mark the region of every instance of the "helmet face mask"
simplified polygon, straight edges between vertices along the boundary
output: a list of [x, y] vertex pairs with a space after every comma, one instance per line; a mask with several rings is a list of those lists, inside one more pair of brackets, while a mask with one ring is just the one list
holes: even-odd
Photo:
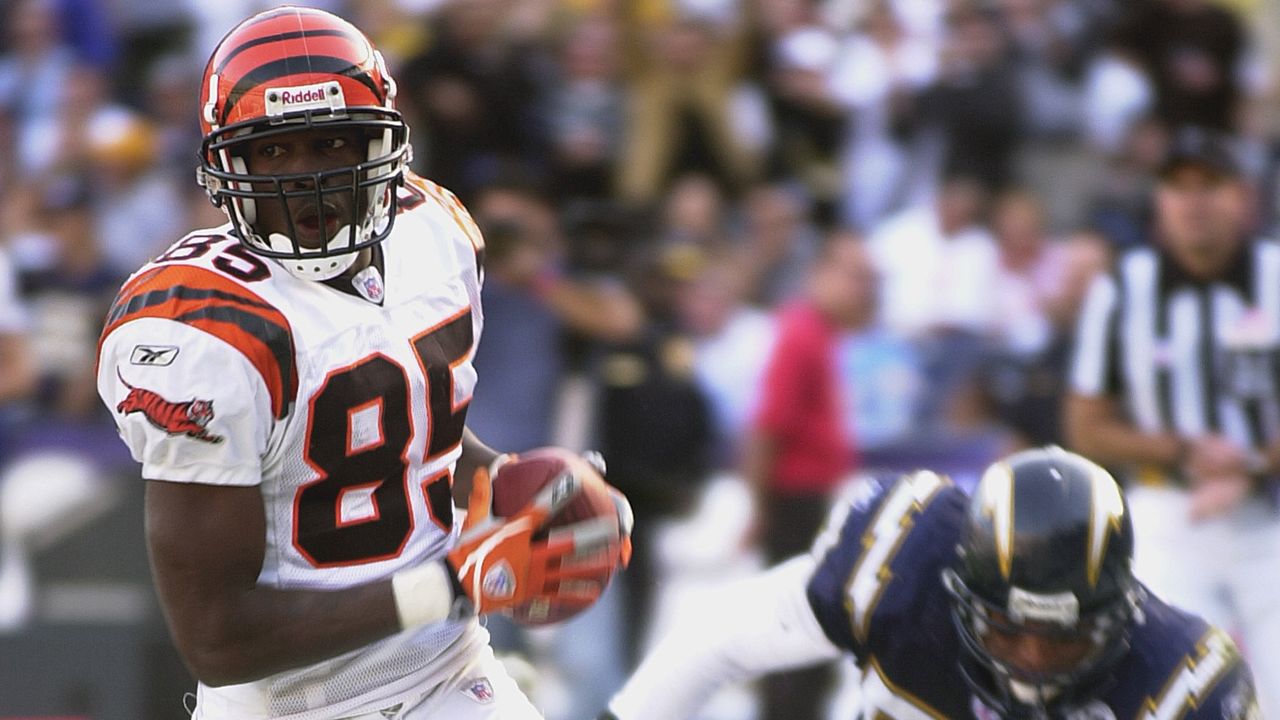
[[1087, 702], [1111, 683], [1110, 671], [1129, 649], [1128, 636], [1137, 615], [1142, 591], [1131, 572], [1133, 537], [1127, 510], [1117, 484], [1104, 469], [1081, 457], [1055, 448], [1022, 452], [988, 468], [974, 495], [954, 566], [943, 571], [942, 582], [951, 599], [952, 618], [961, 646], [960, 670], [968, 686], [982, 702], [1005, 717], [1051, 717], [1055, 710]]
[[[953, 603], [952, 619], [962, 646], [961, 668], [966, 681], [983, 702], [1006, 717], [1037, 717], [1047, 715], [1052, 707], [1074, 704], [1088, 699], [1107, 685], [1107, 672], [1128, 650], [1128, 629], [1138, 602], [1133, 597], [1078, 620], [1074, 625], [1059, 625], [1049, 622], [1021, 622], [1013, 620], [1002, 605], [975, 595], [952, 568], [944, 571], [944, 583]], [[1041, 668], [1029, 668], [1020, 664], [1013, 647], [1026, 642], [1037, 644], [1044, 659]]]
[[[383, 59], [358, 30], [334, 15], [306, 8], [285, 7], [261, 13], [238, 25], [220, 44], [206, 68], [200, 177], [212, 201], [226, 212], [240, 240], [255, 253], [278, 259], [288, 272], [307, 280], [327, 280], [351, 268], [362, 249], [378, 244], [390, 234], [397, 211], [396, 189], [402, 182], [411, 154], [406, 123], [394, 108], [395, 84], [385, 70]], [[359, 137], [365, 151], [345, 154], [351, 161], [276, 174], [251, 173], [247, 150], [273, 138], [297, 140], [311, 135]]]

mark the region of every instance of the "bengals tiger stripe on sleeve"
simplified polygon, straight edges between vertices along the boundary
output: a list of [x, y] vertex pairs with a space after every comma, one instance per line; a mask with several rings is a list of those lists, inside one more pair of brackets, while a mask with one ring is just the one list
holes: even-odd
[[279, 420], [286, 416], [297, 392], [297, 372], [292, 332], [287, 318], [273, 306], [243, 286], [211, 270], [185, 265], [165, 265], [142, 273], [124, 286], [112, 304], [99, 345], [115, 330], [129, 321], [141, 318], [163, 318], [183, 323], [223, 340], [243, 354], [260, 374], [269, 392], [272, 415]]

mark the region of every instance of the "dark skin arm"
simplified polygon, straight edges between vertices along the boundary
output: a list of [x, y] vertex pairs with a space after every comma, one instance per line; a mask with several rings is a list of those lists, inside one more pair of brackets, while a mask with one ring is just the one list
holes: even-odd
[[464, 428], [462, 443], [462, 454], [457, 463], [452, 488], [455, 505], [463, 509], [468, 508], [474, 473], [481, 468], [486, 468], [501, 454], [484, 443], [468, 428]]
[[[265, 553], [266, 521], [259, 487], [228, 487], [158, 481], [146, 483], [146, 535], [154, 581], [174, 642], [195, 676], [210, 687], [247, 682], [286, 670], [312, 664], [366, 645], [401, 631], [390, 579], [338, 590], [285, 590], [256, 585]], [[454, 486], [465, 486], [460, 503], [465, 503], [473, 469], [487, 465], [497, 454], [466, 430], [457, 472], [467, 480]]]
[[1073, 449], [1100, 463], [1141, 463], [1170, 468], [1178, 465], [1184, 453], [1184, 443], [1175, 435], [1168, 433], [1152, 434], [1140, 431], [1122, 418], [1114, 400], [1108, 397], [1072, 394], [1065, 400], [1064, 431], [1069, 444]]

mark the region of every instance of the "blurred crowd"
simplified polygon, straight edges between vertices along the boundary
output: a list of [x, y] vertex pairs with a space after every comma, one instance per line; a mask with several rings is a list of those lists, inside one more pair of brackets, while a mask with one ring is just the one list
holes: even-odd
[[[636, 561], [612, 599], [618, 668], [643, 644], [665, 563], [657, 530], [694, 515], [707, 491], [747, 497], [741, 522], [712, 517], [729, 530], [713, 540], [780, 558], [804, 546], [831, 491], [854, 470], [935, 467], [963, 478], [1010, 448], [1060, 441], [1059, 408], [1072, 328], [1088, 282], [1118, 250], [1149, 241], [1149, 189], [1170, 133], [1187, 124], [1229, 133], [1257, 190], [1256, 231], [1275, 224], [1280, 122], [1280, 3], [1252, 0], [355, 0], [307, 3], [340, 13], [366, 31], [387, 57], [412, 134], [415, 171], [458, 193], [486, 235], [486, 331], [475, 362], [481, 378], [468, 424], [495, 448], [518, 450], [552, 443], [600, 450], [637, 511]], [[0, 487], [30, 455], [50, 446], [79, 451], [95, 466], [137, 482], [93, 386], [95, 346], [105, 308], [126, 276], [188, 230], [224, 222], [194, 181], [199, 83], [204, 60], [224, 31], [265, 4], [254, 0], [5, 0], [0, 18]], [[562, 658], [572, 643], [493, 628], [502, 642]]]

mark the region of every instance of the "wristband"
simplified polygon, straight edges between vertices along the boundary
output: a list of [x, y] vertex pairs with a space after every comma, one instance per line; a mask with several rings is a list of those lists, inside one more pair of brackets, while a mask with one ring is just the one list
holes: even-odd
[[402, 628], [406, 630], [450, 619], [457, 619], [467, 613], [471, 603], [458, 591], [457, 582], [447, 564], [443, 562], [432, 562], [395, 573], [392, 577], [392, 589], [398, 617]]

